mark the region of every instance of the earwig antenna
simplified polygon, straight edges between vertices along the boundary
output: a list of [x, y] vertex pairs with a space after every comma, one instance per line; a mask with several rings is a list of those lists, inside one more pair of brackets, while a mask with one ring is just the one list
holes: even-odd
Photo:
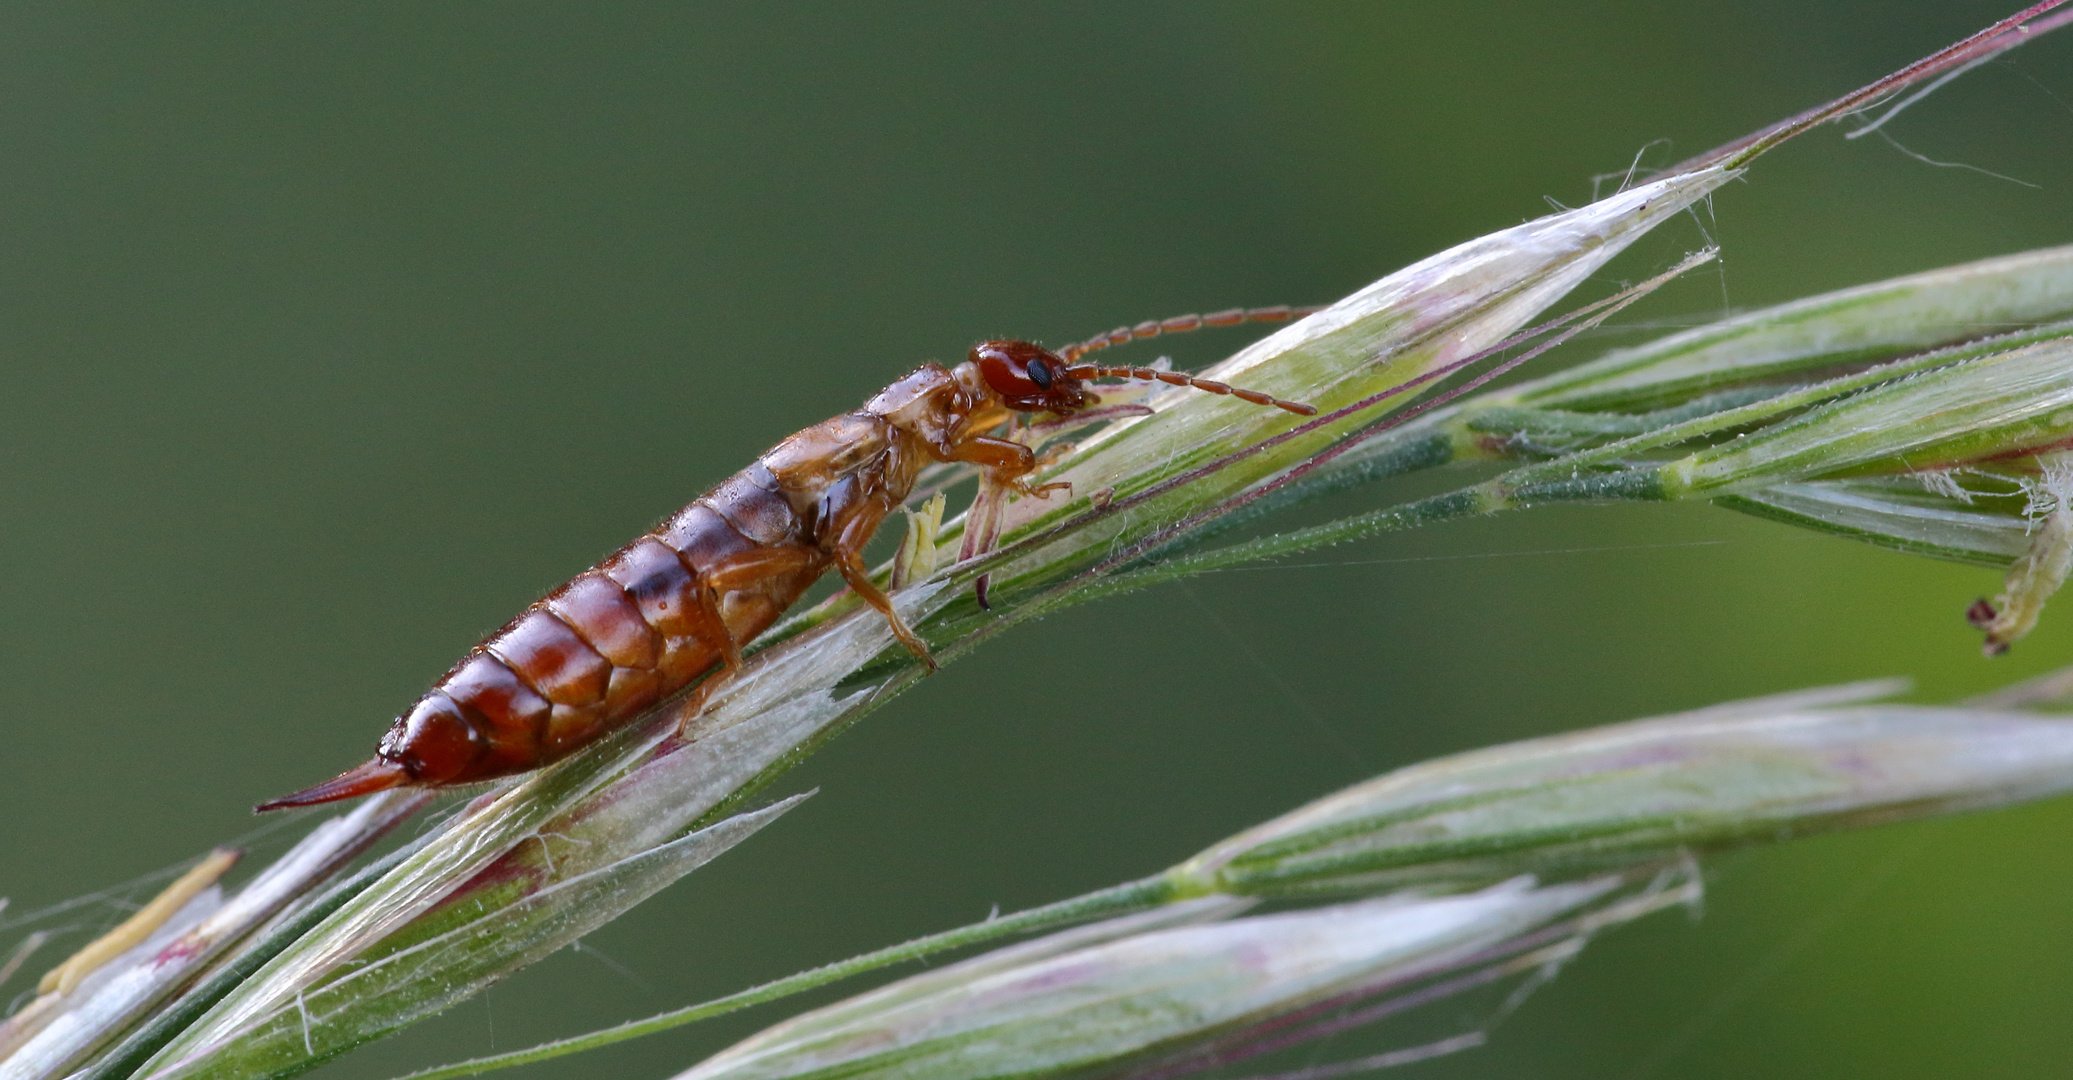
[[1142, 367], [1116, 367], [1082, 364], [1068, 368], [1063, 374], [1068, 378], [1086, 380], [1103, 377], [1111, 377], [1163, 382], [1170, 385], [1190, 387], [1219, 395], [1229, 395], [1254, 404], [1272, 406], [1303, 416], [1315, 416], [1318, 410], [1311, 405], [1279, 399], [1258, 391], [1239, 388], [1217, 381], [1196, 378], [1185, 374]]
[[1061, 349], [1057, 355], [1069, 362], [1076, 361], [1087, 353], [1133, 341], [1167, 334], [1238, 325], [1249, 322], [1280, 322], [1302, 317], [1325, 309], [1328, 305], [1297, 307], [1278, 305], [1261, 308], [1234, 308], [1203, 315], [1190, 314], [1159, 320], [1150, 320], [1131, 326], [1122, 327]]

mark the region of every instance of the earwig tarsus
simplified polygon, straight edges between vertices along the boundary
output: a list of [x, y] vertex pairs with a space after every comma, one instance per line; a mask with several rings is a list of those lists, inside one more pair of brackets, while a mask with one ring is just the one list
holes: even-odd
[[1315, 408], [1172, 372], [1078, 363], [1086, 353], [1137, 338], [1250, 321], [1280, 321], [1316, 310], [1275, 307], [1181, 317], [1119, 329], [1054, 353], [1028, 341], [983, 341], [955, 368], [926, 364], [884, 389], [860, 408], [798, 432], [649, 532], [551, 593], [477, 646], [390, 727], [373, 759], [331, 780], [261, 805], [259, 811], [332, 801], [403, 785], [452, 786], [512, 775], [552, 762], [634, 718], [718, 666], [705, 688], [741, 668], [741, 646], [769, 627], [831, 567], [859, 597], [884, 616], [899, 641], [932, 669], [928, 647], [899, 617], [865, 570], [861, 551], [885, 518], [912, 493], [918, 471], [931, 462], [970, 463], [998, 490], [1033, 497], [1063, 485], [1028, 483], [1038, 464], [1030, 445], [988, 434], [1017, 413], [1075, 414], [1099, 402], [1083, 383], [1101, 376], [1159, 380], [1311, 416]]

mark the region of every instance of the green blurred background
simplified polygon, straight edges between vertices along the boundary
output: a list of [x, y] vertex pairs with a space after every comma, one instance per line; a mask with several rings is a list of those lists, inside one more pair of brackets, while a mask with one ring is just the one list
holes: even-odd
[[[21, 912], [126, 881], [255, 828], [248, 807], [361, 759], [389, 719], [483, 632], [790, 432], [854, 404], [922, 358], [950, 359], [988, 335], [1065, 341], [1122, 322], [1231, 305], [1326, 301], [1442, 247], [1590, 197], [1592, 175], [1683, 157], [1849, 89], [2005, 15], [2015, 0], [1747, 3], [41, 5], [0, 11], [0, 733], [0, 889]], [[1568, 508], [1433, 529], [1077, 610], [1015, 633], [875, 715], [786, 782], [822, 792], [774, 828], [570, 951], [436, 1020], [320, 1073], [369, 1078], [639, 1016], [916, 934], [1143, 874], [1229, 832], [1384, 768], [1483, 744], [1818, 683], [1905, 673], [1942, 701], [2073, 660], [2073, 602], [2007, 658], [1986, 662], [1959, 613], [1998, 579], [1702, 508]], [[2072, 804], [2058, 803], [1714, 859], [1705, 918], [1665, 916], [1607, 937], [1473, 1053], [1403, 1071], [1415, 1077], [2029, 1077], [2062, 1072], [2073, 1048]], [[1953, 262], [2073, 240], [2073, 35], [1971, 73], [1889, 129], [1909, 149], [2035, 184], [1931, 165], [1828, 128], [1784, 149], [1714, 201], [1724, 260], [1553, 364], [1692, 319]], [[529, 1077], [664, 1076], [775, 1017], [765, 1012], [534, 1069]], [[1607, 279], [1652, 273], [1704, 239], [1688, 220], [1644, 241]], [[1226, 332], [1166, 346], [1184, 367], [1208, 363], [1245, 339]], [[77, 910], [67, 948], [121, 913], [100, 903]], [[1328, 1061], [1382, 1046], [1371, 1032], [1311, 1051]], [[1486, 1002], [1447, 1012], [1439, 1026], [1475, 1023]]]

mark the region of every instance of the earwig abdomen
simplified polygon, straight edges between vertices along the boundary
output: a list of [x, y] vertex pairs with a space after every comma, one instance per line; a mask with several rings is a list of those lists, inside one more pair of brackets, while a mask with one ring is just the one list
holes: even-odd
[[328, 783], [262, 805], [266, 809], [329, 801], [407, 783], [446, 786], [496, 779], [549, 764], [635, 717], [713, 669], [738, 642], [749, 640], [775, 622], [825, 570], [826, 560], [815, 551], [788, 572], [771, 574], [721, 600], [704, 598], [706, 570], [765, 548], [732, 523], [740, 519], [762, 534], [783, 541], [804, 532], [769, 471], [758, 463], [538, 602], [478, 646], [399, 719], [381, 741], [376, 759]]
[[479, 756], [482, 740], [477, 734], [477, 727], [446, 694], [435, 691], [423, 696], [380, 743], [378, 761], [391, 761], [398, 765], [412, 778], [435, 784], [463, 774]]
[[606, 695], [613, 665], [584, 641], [567, 623], [542, 606], [529, 610], [485, 647], [555, 706], [582, 707], [602, 702]]

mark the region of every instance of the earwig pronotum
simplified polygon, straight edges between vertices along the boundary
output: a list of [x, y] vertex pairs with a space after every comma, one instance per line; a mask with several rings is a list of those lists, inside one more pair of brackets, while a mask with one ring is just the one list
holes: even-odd
[[646, 534], [557, 589], [475, 647], [390, 727], [373, 759], [331, 780], [258, 806], [259, 811], [332, 801], [403, 785], [454, 786], [520, 773], [560, 759], [686, 687], [719, 665], [706, 688], [741, 668], [741, 647], [769, 627], [832, 566], [856, 595], [882, 614], [901, 643], [933, 670], [929, 648], [899, 617], [866, 572], [861, 552], [885, 518], [911, 494], [919, 471], [931, 461], [974, 465], [993, 489], [1035, 498], [1064, 485], [1028, 483], [1038, 463], [1030, 445], [988, 434], [1020, 413], [1077, 414], [1099, 402], [1084, 383], [1106, 377], [1152, 380], [1222, 394], [1308, 416], [1314, 407], [1164, 370], [1079, 363], [1091, 351], [1143, 337], [1255, 321], [1282, 321], [1314, 311], [1280, 306], [1185, 316], [1118, 329], [1055, 352], [1026, 341], [982, 341], [954, 369], [927, 363], [881, 391], [862, 406], [795, 434]]

